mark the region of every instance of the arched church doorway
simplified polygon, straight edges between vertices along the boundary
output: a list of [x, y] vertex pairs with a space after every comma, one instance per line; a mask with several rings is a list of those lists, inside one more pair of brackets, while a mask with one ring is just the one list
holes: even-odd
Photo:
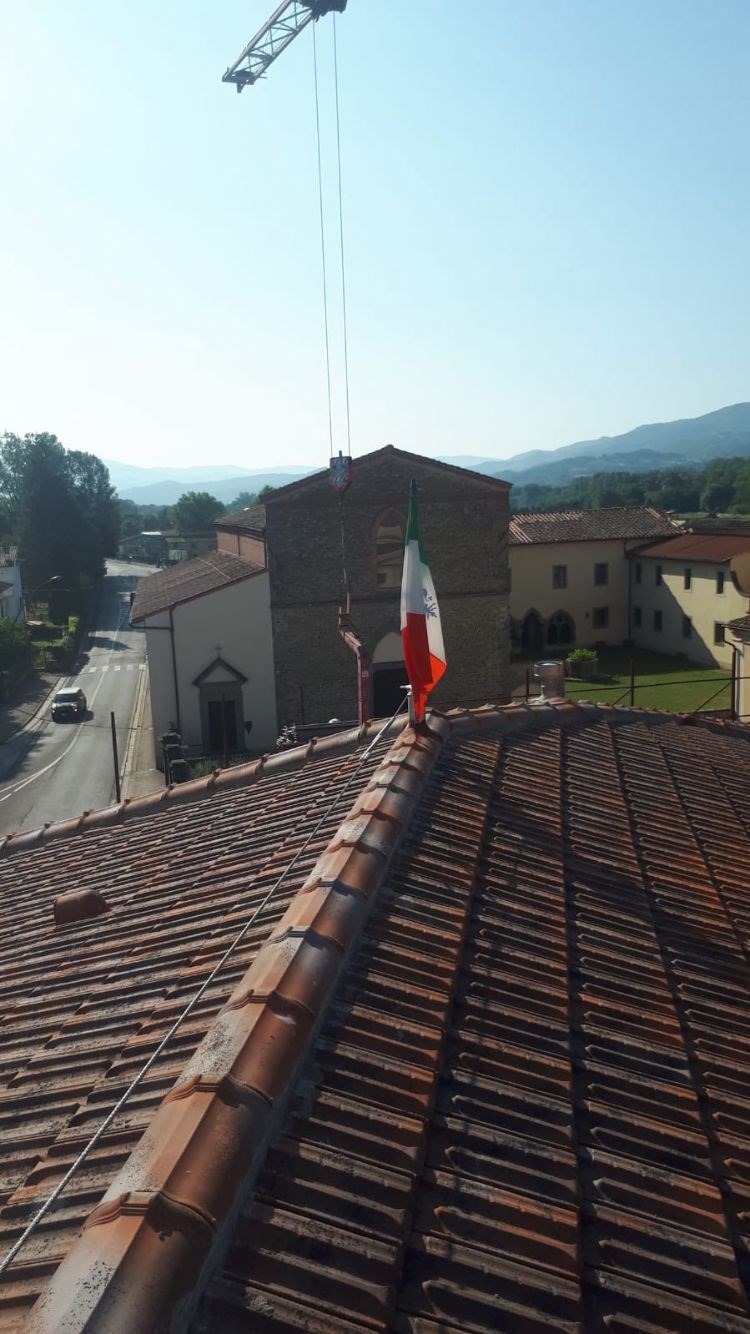
[[522, 622], [520, 639], [522, 652], [531, 656], [538, 656], [542, 653], [544, 645], [544, 625], [541, 617], [536, 611], [532, 610], [527, 613]]
[[372, 690], [373, 718], [386, 718], [393, 714], [405, 696], [403, 688], [408, 682], [404, 661], [400, 634], [396, 632], [388, 632], [379, 642], [374, 652], [372, 662]]

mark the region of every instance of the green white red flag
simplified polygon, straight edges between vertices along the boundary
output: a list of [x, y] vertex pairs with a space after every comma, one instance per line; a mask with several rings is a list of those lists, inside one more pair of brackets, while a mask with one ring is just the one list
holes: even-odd
[[401, 595], [401, 633], [404, 657], [408, 677], [412, 690], [413, 711], [415, 722], [423, 719], [428, 696], [446, 670], [446, 662], [439, 611], [430, 570], [425, 560], [418, 529], [416, 505], [416, 483], [412, 481], [407, 525]]

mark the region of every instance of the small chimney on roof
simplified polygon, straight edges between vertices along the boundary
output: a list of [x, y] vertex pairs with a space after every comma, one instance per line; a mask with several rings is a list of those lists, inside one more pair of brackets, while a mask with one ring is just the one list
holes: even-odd
[[108, 906], [102, 894], [93, 889], [81, 889], [67, 892], [57, 897], [54, 902], [53, 909], [54, 920], [57, 927], [67, 926], [77, 922], [94, 918], [108, 911]]
[[534, 663], [534, 675], [541, 685], [540, 699], [544, 701], [564, 697], [565, 690], [564, 685], [564, 663], [559, 660], [542, 660]]

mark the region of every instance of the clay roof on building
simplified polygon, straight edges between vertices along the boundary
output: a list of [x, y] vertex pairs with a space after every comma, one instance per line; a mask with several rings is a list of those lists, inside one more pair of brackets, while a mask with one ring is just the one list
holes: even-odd
[[697, 533], [710, 533], [716, 535], [750, 536], [750, 521], [736, 516], [721, 516], [707, 517], [700, 516], [690, 519], [689, 526], [691, 531]]
[[[375, 733], [348, 733], [63, 823], [0, 839], [0, 903], [5, 929], [0, 940], [0, 1085], [0, 1260], [155, 1047], [293, 855], [300, 851], [330, 802], [352, 775], [355, 748]], [[160, 1103], [334, 833], [342, 813], [336, 810], [322, 825], [288, 877], [180, 1031], [76, 1177], [75, 1186], [0, 1282], [0, 1327], [16, 1329], [112, 1179], [138, 1143]], [[345, 796], [349, 806], [380, 760], [384, 743], [362, 768]], [[58, 899], [67, 918], [96, 910], [97, 895], [107, 904], [102, 914], [56, 926], [53, 905]], [[127, 1327], [140, 1333], [151, 1326], [135, 1322]]]
[[236, 556], [218, 550], [211, 551], [156, 572], [139, 580], [131, 615], [131, 621], [141, 620], [147, 616], [213, 591], [229, 584], [235, 583], [261, 573], [264, 567]]
[[510, 515], [510, 545], [520, 545], [580, 541], [611, 540], [626, 540], [661, 536], [674, 532], [674, 525], [664, 512], [654, 507], [642, 507], [632, 508], [615, 507], [609, 508], [542, 513], [522, 513]]
[[699, 533], [685, 533], [673, 537], [668, 540], [648, 545], [639, 549], [638, 555], [668, 560], [673, 559], [683, 560], [687, 559], [717, 563], [727, 562], [737, 555], [750, 551], [750, 535], [714, 535]]
[[222, 515], [215, 523], [215, 527], [219, 529], [229, 529], [243, 531], [259, 536], [265, 532], [266, 524], [265, 505], [259, 504], [234, 513]]
[[727, 627], [731, 632], [740, 637], [746, 636], [750, 637], [750, 614], [742, 617], [734, 619], [728, 623]]
[[[483, 709], [432, 718], [424, 731], [382, 743], [348, 793], [340, 787], [362, 750], [291, 752], [247, 779], [241, 770], [106, 814], [101, 824], [19, 836], [0, 858], [0, 900], [15, 928], [0, 946], [4, 1031], [4, 1241], [10, 1243], [55, 1183], [323, 812], [326, 820], [278, 897], [274, 897], [50, 1214], [3, 1277], [4, 1327], [14, 1329], [41, 1288], [32, 1330], [179, 1327], [221, 1332], [493, 1329], [750, 1331], [746, 1264], [750, 983], [746, 928], [750, 903], [750, 731], [668, 715], [568, 703]], [[55, 931], [50, 900], [80, 876], [110, 904], [103, 916]]]

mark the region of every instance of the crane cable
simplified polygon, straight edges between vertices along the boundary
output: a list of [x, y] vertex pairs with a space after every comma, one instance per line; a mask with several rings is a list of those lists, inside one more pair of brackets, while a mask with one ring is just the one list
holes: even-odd
[[[336, 133], [339, 244], [341, 280], [344, 377], [346, 420], [347, 454], [351, 455], [351, 437], [346, 274], [343, 214], [343, 200], [340, 113], [336, 19], [335, 12], [333, 16], [333, 54]], [[323, 305], [330, 451], [333, 456], [333, 435], [330, 340], [328, 310], [323, 187], [316, 26], [313, 22], [313, 55], [319, 206], [323, 291]]]
[[350, 405], [349, 386], [347, 318], [344, 237], [340, 126], [337, 47], [336, 28], [336, 12], [333, 16], [333, 37], [334, 73], [337, 151], [339, 221], [340, 253], [342, 296], [343, 341], [346, 407], [347, 454], [351, 455]]
[[333, 456], [333, 436], [330, 355], [327, 290], [323, 196], [319, 102], [317, 57], [316, 24], [312, 23], [315, 107], [319, 196], [320, 231], [323, 287], [323, 302], [326, 368], [330, 455]]

